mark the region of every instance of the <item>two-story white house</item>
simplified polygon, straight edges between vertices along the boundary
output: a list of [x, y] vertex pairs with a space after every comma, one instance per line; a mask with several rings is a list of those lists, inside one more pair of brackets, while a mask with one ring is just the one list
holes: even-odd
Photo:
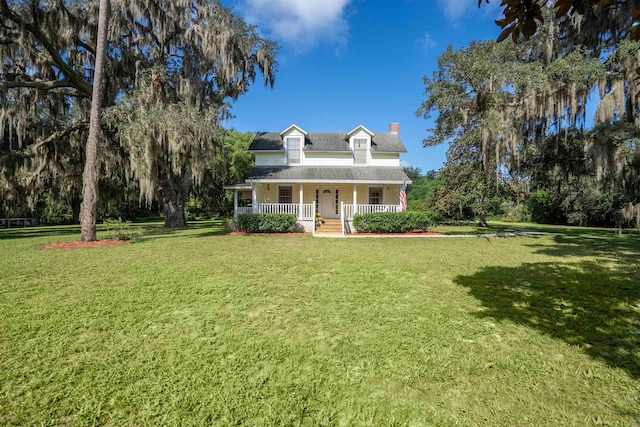
[[[245, 183], [227, 187], [235, 191], [234, 204], [234, 214], [245, 213], [292, 213], [298, 215], [298, 223], [307, 231], [314, 231], [317, 214], [326, 219], [339, 219], [343, 233], [350, 233], [353, 216], [357, 214], [382, 211], [393, 212], [402, 210], [399, 199], [402, 182], [411, 183], [409, 179], [400, 166], [400, 154], [407, 151], [398, 134], [398, 123], [392, 123], [388, 132], [374, 133], [361, 124], [348, 132], [308, 132], [294, 124], [279, 132], [257, 132], [249, 149], [255, 156], [255, 167]], [[238, 206], [244, 198], [247, 206]]]

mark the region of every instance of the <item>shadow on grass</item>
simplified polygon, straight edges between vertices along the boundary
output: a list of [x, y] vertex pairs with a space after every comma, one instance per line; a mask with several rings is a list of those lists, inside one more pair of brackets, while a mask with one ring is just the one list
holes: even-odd
[[435, 227], [435, 231], [441, 232], [442, 234], [449, 235], [458, 235], [462, 234], [469, 235], [477, 235], [479, 236], [496, 234], [514, 232], [514, 228], [510, 225], [491, 224], [487, 227], [480, 227], [476, 225], [443, 225]]
[[78, 240], [80, 236], [80, 225], [75, 225], [73, 226], [32, 226], [21, 228], [5, 228], [0, 230], [0, 240], [18, 239], [51, 236], [64, 236], [77, 235]]
[[576, 256], [580, 257], [597, 256], [611, 261], [617, 264], [622, 268], [635, 268], [640, 258], [640, 233], [634, 230], [626, 230], [624, 235], [618, 237], [613, 230], [609, 229], [561, 228], [543, 228], [538, 230], [552, 237], [555, 244], [551, 246], [545, 245], [534, 245], [539, 253], [550, 256], [563, 257]]
[[223, 235], [225, 232], [221, 226], [219, 220], [209, 220], [205, 221], [198, 221], [188, 222], [186, 227], [178, 228], [166, 228], [160, 223], [142, 225], [138, 225], [143, 231], [142, 239], [157, 239], [181, 237], [189, 236], [192, 237], [206, 237]]
[[[603, 360], [611, 366], [623, 369], [634, 378], [640, 378], [640, 277], [636, 264], [627, 264], [618, 259], [623, 262], [608, 267], [592, 261], [573, 263], [527, 263], [517, 267], [489, 266], [470, 276], [457, 276], [456, 283], [469, 288], [470, 294], [482, 302], [486, 310], [478, 313], [478, 317], [489, 317], [499, 320], [506, 320], [535, 329], [550, 336], [581, 347], [591, 357]], [[580, 242], [572, 241], [569, 248], [548, 249], [556, 255], [572, 252]], [[639, 258], [637, 249], [634, 258]]]
[[[130, 226], [134, 230], [139, 230], [141, 233], [140, 240], [191, 236], [194, 237], [204, 237], [215, 236], [224, 234], [224, 231], [220, 224], [220, 221], [214, 220], [207, 221], [198, 221], [188, 222], [187, 227], [181, 228], [164, 228], [162, 222], [146, 223], [135, 223]], [[62, 237], [66, 240], [78, 240], [80, 237], [80, 225], [65, 225], [63, 226], [32, 226], [21, 228], [8, 228], [0, 229], [0, 240], [4, 240], [45, 237]], [[113, 238], [106, 232], [103, 224], [98, 224], [98, 237], [100, 240]]]

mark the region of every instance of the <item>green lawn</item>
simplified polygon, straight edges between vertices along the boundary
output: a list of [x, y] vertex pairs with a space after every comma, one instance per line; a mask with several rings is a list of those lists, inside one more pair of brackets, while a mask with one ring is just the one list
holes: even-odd
[[167, 231], [150, 226], [138, 244], [80, 249], [39, 249], [39, 244], [79, 238], [77, 227], [59, 227], [0, 230], [0, 425], [342, 425], [442, 425], [535, 426], [636, 425], [640, 420], [640, 236], [632, 231], [618, 238], [613, 230], [543, 227], [544, 236], [508, 238], [406, 238], [329, 239], [306, 236], [224, 236], [215, 222], [204, 222], [187, 230]]

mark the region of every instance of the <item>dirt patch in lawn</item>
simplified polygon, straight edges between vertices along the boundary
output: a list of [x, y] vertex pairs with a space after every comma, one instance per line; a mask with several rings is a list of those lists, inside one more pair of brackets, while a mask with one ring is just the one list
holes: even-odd
[[120, 245], [129, 243], [129, 240], [98, 240], [94, 241], [87, 242], [81, 241], [76, 241], [58, 242], [39, 246], [42, 249], [59, 249], [76, 248], [80, 248], [102, 246]]

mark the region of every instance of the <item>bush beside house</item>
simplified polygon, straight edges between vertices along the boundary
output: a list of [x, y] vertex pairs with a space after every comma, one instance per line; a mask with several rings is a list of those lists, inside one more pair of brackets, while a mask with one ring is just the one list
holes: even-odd
[[394, 213], [388, 212], [380, 212], [378, 213], [370, 213], [355, 216], [353, 222], [356, 231], [368, 233], [403, 233], [415, 231], [427, 231], [429, 227], [437, 225], [440, 221], [440, 215], [430, 212], [398, 212]]
[[282, 233], [295, 231], [297, 219], [295, 214], [242, 214], [237, 217], [238, 230], [245, 231], [251, 233]]

